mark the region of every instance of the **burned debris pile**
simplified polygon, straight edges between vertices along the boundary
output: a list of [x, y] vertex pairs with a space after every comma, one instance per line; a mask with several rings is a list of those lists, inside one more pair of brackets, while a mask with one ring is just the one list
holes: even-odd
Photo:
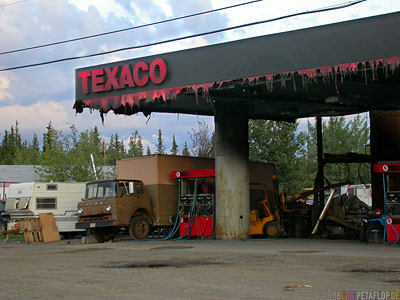
[[332, 202], [327, 212], [324, 222], [324, 228], [322, 236], [324, 238], [329, 238], [334, 239], [339, 238], [358, 239], [362, 233], [363, 221], [375, 216], [373, 209], [354, 195], [343, 194], [343, 195], [333, 198]]

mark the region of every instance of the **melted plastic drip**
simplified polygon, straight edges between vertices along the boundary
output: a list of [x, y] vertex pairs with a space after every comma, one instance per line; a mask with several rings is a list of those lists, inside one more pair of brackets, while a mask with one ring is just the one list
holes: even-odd
[[[334, 81], [338, 95], [339, 93], [337, 85], [338, 77], [342, 83], [346, 78], [350, 80], [355, 76], [361, 72], [365, 80], [365, 84], [368, 84], [368, 80], [367, 71], [372, 71], [371, 81], [376, 80], [378, 67], [383, 65], [383, 70], [386, 78], [398, 68], [400, 64], [400, 57], [389, 58], [329, 66], [299, 70], [288, 72], [243, 78], [242, 84], [258, 85], [260, 79], [264, 79], [267, 90], [270, 94], [273, 90], [274, 82], [279, 81], [282, 89], [287, 89], [287, 82], [292, 81], [294, 91], [297, 92], [298, 87], [295, 82], [296, 76], [301, 76], [301, 80], [303, 88], [307, 89], [308, 85], [320, 79], [326, 84]], [[220, 90], [225, 81], [220, 82], [199, 84], [180, 87], [157, 90], [145, 92], [135, 93], [125, 95], [104, 97], [87, 100], [82, 100], [83, 106], [81, 107], [74, 106], [77, 112], [81, 112], [84, 107], [99, 110], [101, 114], [105, 114], [111, 110], [118, 111], [118, 113], [130, 114], [139, 113], [142, 101], [146, 104], [152, 102], [164, 103], [168, 100], [176, 100], [178, 94], [185, 90], [194, 90], [196, 97], [196, 103], [199, 104], [199, 90], [202, 89], [202, 96], [204, 101], [209, 101], [209, 91], [214, 85], [216, 90]], [[147, 115], [151, 113], [151, 108], [144, 113]], [[121, 107], [124, 107], [124, 112], [121, 111]]]

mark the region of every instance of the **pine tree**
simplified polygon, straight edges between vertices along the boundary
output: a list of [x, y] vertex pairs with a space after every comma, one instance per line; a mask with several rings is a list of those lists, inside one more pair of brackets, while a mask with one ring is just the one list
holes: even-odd
[[14, 158], [10, 157], [10, 145], [9, 138], [10, 140], [9, 134], [7, 130], [5, 130], [4, 133], [0, 150], [0, 160], [1, 164], [8, 165], [12, 163]]
[[22, 145], [21, 137], [19, 133], [19, 130], [18, 121], [16, 121], [15, 126], [15, 146], [17, 150], [20, 150]]
[[165, 147], [163, 143], [162, 133], [161, 129], [159, 129], [158, 138], [157, 147], [156, 145], [157, 150], [157, 154], [164, 154], [165, 152]]
[[16, 120], [15, 127], [12, 125], [9, 132], [5, 130], [0, 150], [0, 161], [2, 164], [11, 165], [17, 164], [16, 157], [17, 159], [18, 152], [22, 151], [22, 146], [20, 134], [19, 133], [18, 123]]
[[134, 157], [143, 156], [143, 147], [141, 139], [141, 136], [139, 135], [137, 130], [135, 130], [132, 134], [129, 140], [128, 147], [128, 153], [127, 153], [129, 157]]
[[138, 150], [138, 154], [140, 154], [137, 156], [143, 156], [144, 148], [142, 143], [142, 139], [140, 135], [139, 135], [137, 143]]
[[70, 176], [69, 163], [67, 155], [69, 149], [66, 145], [65, 138], [60, 131], [55, 130], [50, 121], [46, 128], [47, 132], [43, 134], [43, 150], [42, 154], [40, 158], [40, 168], [34, 171], [43, 179], [47, 181], [66, 181], [71, 179]]
[[151, 151], [149, 145], [147, 145], [146, 154], [146, 155], [150, 156], [148, 155], [151, 155]]
[[47, 150], [46, 147], [52, 147], [54, 140], [55, 135], [57, 134], [52, 125], [52, 124], [51, 120], [46, 128], [47, 130], [47, 132], [43, 134], [43, 145], [42, 152], [44, 152]]
[[190, 156], [190, 152], [186, 141], [185, 140], [184, 146], [182, 152], [182, 156]]
[[33, 136], [32, 143], [28, 146], [29, 158], [29, 163], [27, 164], [35, 165], [39, 164], [40, 160], [40, 154], [41, 156], [39, 142], [36, 133], [34, 133]]
[[95, 180], [94, 172], [91, 165], [91, 155], [93, 156], [95, 164], [96, 172], [98, 178], [103, 178], [102, 167], [104, 163], [102, 149], [102, 141], [96, 126], [93, 130], [87, 130], [78, 134], [76, 131], [75, 126], [71, 126], [71, 139], [72, 147], [68, 154], [69, 160], [70, 179], [78, 181], [88, 181]]
[[126, 156], [125, 149], [124, 145], [122, 140], [119, 140], [119, 137], [117, 132], [115, 135], [111, 135], [110, 141], [107, 150], [107, 165], [112, 165], [112, 166], [116, 165], [116, 161], [125, 157]]
[[172, 155], [177, 155], [178, 153], [178, 146], [175, 140], [175, 135], [173, 135], [172, 147], [171, 150], [170, 149]]

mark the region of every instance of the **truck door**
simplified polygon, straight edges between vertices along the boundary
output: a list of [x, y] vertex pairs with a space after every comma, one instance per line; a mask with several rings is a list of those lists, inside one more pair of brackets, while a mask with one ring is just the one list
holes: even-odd
[[149, 209], [151, 212], [151, 208], [149, 205], [151, 204], [150, 201], [149, 197], [145, 192], [144, 188], [143, 183], [139, 182], [135, 182], [134, 189], [135, 189], [135, 193], [138, 199], [138, 203], [140, 203], [140, 206], [144, 208]]

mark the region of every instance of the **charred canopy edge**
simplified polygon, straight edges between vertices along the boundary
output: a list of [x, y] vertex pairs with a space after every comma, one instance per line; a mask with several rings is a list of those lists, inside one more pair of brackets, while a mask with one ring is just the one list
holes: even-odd
[[81, 113], [86, 108], [99, 111], [102, 116], [112, 110], [116, 114], [131, 115], [140, 112], [147, 116], [154, 112], [197, 114], [202, 115], [214, 115], [214, 101], [246, 101], [249, 106], [249, 118], [292, 121], [297, 118], [315, 116], [342, 115], [367, 111], [373, 109], [387, 110], [400, 108], [396, 100], [400, 97], [400, 57], [387, 58], [302, 70], [210, 83], [136, 93], [125, 95], [103, 97], [86, 100], [76, 100], [74, 107], [77, 113]]

